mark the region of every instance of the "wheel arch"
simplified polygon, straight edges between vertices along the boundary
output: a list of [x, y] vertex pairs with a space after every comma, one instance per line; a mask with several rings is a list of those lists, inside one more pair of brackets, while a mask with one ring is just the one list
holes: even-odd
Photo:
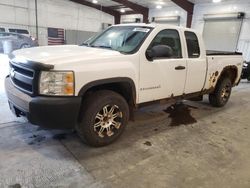
[[222, 71], [219, 77], [217, 82], [223, 78], [227, 77], [230, 78], [231, 81], [233, 86], [235, 86], [237, 84], [236, 80], [238, 77], [238, 70], [237, 66], [233, 65], [229, 66], [226, 66]]
[[30, 46], [27, 42], [23, 42], [23, 44], [22, 42], [19, 48], [21, 48], [19, 49], [24, 48], [22, 47], [26, 45]]
[[88, 83], [81, 88], [78, 94], [78, 96], [85, 97], [92, 92], [99, 90], [103, 90], [108, 89], [106, 90], [111, 90], [118, 93], [124, 97], [128, 103], [129, 105], [134, 107], [136, 104], [136, 87], [134, 82], [131, 78], [125, 77], [115, 77], [117, 78], [112, 78], [106, 79], [96, 80]]

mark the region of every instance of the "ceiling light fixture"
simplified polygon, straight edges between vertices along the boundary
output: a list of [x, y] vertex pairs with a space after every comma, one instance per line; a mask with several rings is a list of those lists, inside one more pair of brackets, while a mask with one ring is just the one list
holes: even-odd
[[213, 0], [213, 3], [217, 3], [221, 2], [221, 0]]
[[157, 5], [156, 8], [158, 9], [162, 9], [162, 5]]
[[233, 10], [237, 10], [237, 6], [233, 6], [232, 8]]
[[99, 2], [96, 0], [92, 0], [92, 3], [97, 4]]
[[125, 9], [121, 9], [120, 11], [121, 13], [125, 13], [126, 12]]
[[161, 1], [158, 1], [154, 3], [157, 5], [165, 5], [165, 2]]

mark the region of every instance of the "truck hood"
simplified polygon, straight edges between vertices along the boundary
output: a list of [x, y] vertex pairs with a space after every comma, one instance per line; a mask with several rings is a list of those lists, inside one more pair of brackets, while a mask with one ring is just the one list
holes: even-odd
[[117, 56], [121, 56], [122, 55], [120, 52], [107, 49], [95, 48], [83, 46], [73, 45], [61, 45], [59, 46], [52, 46], [38, 47], [22, 49], [14, 51], [13, 54], [14, 55], [16, 59], [33, 61], [48, 64], [54, 65], [63, 63], [76, 60], [77, 61], [82, 60], [80, 61], [89, 60], [100, 59], [113, 58]]

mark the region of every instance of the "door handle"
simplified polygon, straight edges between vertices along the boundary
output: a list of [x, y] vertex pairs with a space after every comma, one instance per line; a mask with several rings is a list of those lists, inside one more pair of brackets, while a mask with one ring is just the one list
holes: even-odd
[[187, 68], [183, 66], [178, 66], [174, 68], [176, 69], [174, 70], [183, 70]]

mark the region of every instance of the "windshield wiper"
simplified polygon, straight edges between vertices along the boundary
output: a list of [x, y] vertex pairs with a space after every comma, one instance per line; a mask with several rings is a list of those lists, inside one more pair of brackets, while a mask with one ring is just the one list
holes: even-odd
[[91, 45], [91, 47], [99, 48], [112, 49], [113, 50], [111, 46], [97, 45]]
[[89, 43], [83, 43], [79, 46], [90, 46]]

